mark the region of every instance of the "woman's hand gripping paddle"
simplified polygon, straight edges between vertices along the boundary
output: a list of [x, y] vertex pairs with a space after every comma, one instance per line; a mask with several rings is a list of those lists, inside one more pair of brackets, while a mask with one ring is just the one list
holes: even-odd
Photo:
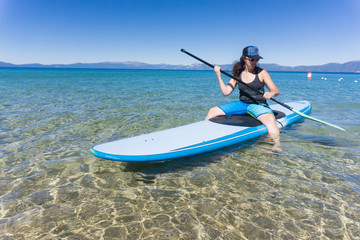
[[[311, 117], [294, 109], [288, 105], [272, 97], [271, 100], [279, 104], [297, 114], [305, 118], [324, 124], [338, 129], [343, 131], [347, 131], [345, 129], [338, 126], [324, 121], [313, 117]], [[261, 93], [259, 91], [247, 85], [240, 80], [241, 79], [236, 78], [233, 76], [222, 70], [221, 69], [221, 73], [235, 80], [240, 84], [242, 84], [249, 88], [250, 89], [259, 93]], [[190, 56], [207, 65], [212, 68], [216, 67], [215, 66], [199, 58], [183, 49], [180, 51]]]

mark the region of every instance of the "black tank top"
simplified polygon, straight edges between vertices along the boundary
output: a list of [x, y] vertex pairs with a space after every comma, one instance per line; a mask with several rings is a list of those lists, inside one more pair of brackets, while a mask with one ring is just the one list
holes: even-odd
[[[264, 90], [264, 86], [265, 84], [260, 81], [258, 74], [258, 73], [263, 70], [256, 67], [255, 70], [255, 78], [252, 82], [248, 83], [244, 83], [247, 85], [254, 89], [255, 89], [261, 92], [262, 94], [259, 93], [247, 87], [240, 83], [238, 83], [238, 87], [240, 91], [240, 101], [250, 104], [258, 104], [263, 103], [267, 104], [266, 100], [263, 96]], [[241, 76], [241, 72], [239, 77], [242, 82]]]

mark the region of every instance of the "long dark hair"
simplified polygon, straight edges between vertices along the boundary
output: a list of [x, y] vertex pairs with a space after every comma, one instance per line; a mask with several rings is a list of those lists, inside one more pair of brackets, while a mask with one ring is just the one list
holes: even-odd
[[245, 58], [247, 57], [243, 56], [240, 59], [240, 61], [235, 62], [233, 66], [232, 73], [233, 76], [237, 78], [239, 78], [241, 73], [245, 68]]
[[[233, 76], [237, 78], [239, 78], [242, 71], [244, 71], [245, 67], [245, 61], [246, 57], [244, 56], [243, 55], [240, 59], [240, 61], [235, 62], [233, 66], [232, 73]], [[256, 73], [262, 70], [260, 67], [260, 64], [257, 62], [255, 69]]]

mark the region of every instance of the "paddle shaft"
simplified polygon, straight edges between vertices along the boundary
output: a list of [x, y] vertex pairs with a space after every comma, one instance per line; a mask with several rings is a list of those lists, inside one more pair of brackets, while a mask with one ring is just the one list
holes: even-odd
[[[299, 115], [305, 118], [324, 124], [338, 129], [343, 131], [347, 131], [345, 129], [338, 126], [324, 121], [313, 117], [311, 117], [298, 111], [294, 109], [288, 105], [272, 97], [269, 99], [271, 100], [286, 108]], [[229, 77], [235, 80], [240, 84], [241, 84], [258, 93], [263, 94], [263, 93], [249, 86], [240, 80], [241, 79], [236, 78], [230, 74], [222, 70], [220, 70], [220, 72]], [[192, 54], [183, 49], [181, 49], [181, 52], [183, 52], [192, 57], [205, 64], [212, 68], [216, 67], [215, 66]]]
[[[230, 74], [222, 70], [220, 70], [220, 72], [229, 77], [235, 80], [239, 83], [258, 93], [263, 94], [263, 93], [258, 90], [251, 87], [246, 84], [240, 80], [241, 79], [236, 78]], [[215, 66], [205, 61], [190, 53], [183, 49], [181, 49], [181, 51], [192, 57], [205, 64], [212, 68], [216, 67]], [[293, 109], [293, 108], [286, 104], [272, 97], [270, 99], [279, 104], [292, 111]]]

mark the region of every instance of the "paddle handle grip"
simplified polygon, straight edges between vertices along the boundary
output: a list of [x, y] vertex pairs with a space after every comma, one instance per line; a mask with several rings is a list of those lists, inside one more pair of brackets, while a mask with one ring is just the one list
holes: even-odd
[[205, 61], [190, 53], [183, 49], [181, 49], [181, 53], [182, 52], [192, 57], [205, 64], [206, 65], [207, 65], [212, 68], [216, 67], [215, 66]]

